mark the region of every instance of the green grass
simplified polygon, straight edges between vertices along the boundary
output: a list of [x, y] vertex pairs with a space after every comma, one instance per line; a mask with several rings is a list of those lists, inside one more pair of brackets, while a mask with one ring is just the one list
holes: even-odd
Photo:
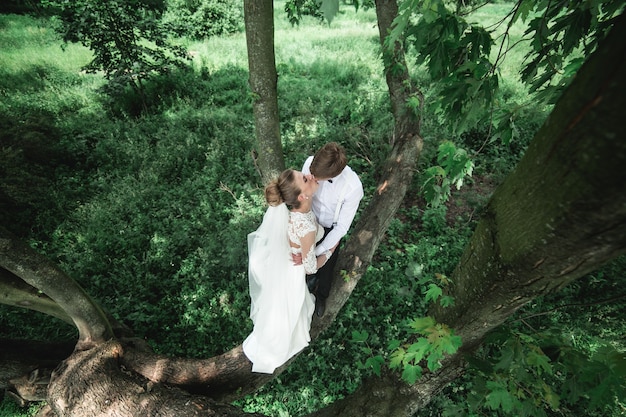
[[27, 72], [33, 68], [53, 68], [61, 72], [78, 72], [82, 66], [87, 64], [91, 58], [91, 53], [85, 48], [76, 44], [63, 45], [60, 39], [60, 35], [54, 31], [48, 19], [39, 19], [28, 16], [10, 15], [0, 15], [0, 48], [2, 52], [3, 62], [2, 69], [4, 73], [16, 75], [23, 72]]
[[0, 417], [28, 417], [36, 415], [39, 410], [42, 406], [41, 404], [33, 404], [26, 407], [20, 407], [16, 402], [11, 399], [4, 399], [0, 404]]
[[86, 74], [81, 71], [82, 66], [88, 63], [92, 54], [85, 48], [79, 45], [71, 44], [64, 47], [57, 34], [47, 20], [15, 15], [0, 15], [0, 49], [2, 53], [2, 63], [0, 71], [0, 112], [29, 113], [32, 108], [52, 114], [61, 121], [66, 117], [77, 115], [85, 117], [102, 110], [95, 103], [94, 89], [103, 84], [101, 76]]

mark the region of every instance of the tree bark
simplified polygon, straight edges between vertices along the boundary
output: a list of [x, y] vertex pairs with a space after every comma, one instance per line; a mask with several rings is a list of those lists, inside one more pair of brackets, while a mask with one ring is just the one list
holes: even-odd
[[99, 307], [74, 280], [69, 277], [50, 261], [4, 231], [0, 230], [0, 267], [12, 274], [19, 277], [25, 282], [43, 292], [51, 299], [69, 316], [79, 332], [79, 338], [77, 344], [77, 349], [87, 349], [112, 337], [113, 330], [103, 311]]
[[277, 90], [277, 74], [275, 62], [274, 39], [274, 23], [273, 0], [244, 0], [244, 16], [249, 69], [249, 83], [252, 95], [255, 126], [255, 133], [258, 147], [255, 162], [264, 183], [277, 176], [285, 167], [280, 136]]
[[420, 103], [420, 111], [423, 104], [423, 94], [414, 86], [409, 73], [403, 46], [400, 42], [396, 42], [392, 45], [388, 45], [388, 36], [392, 29], [394, 20], [398, 14], [398, 5], [396, 0], [376, 0], [375, 4], [385, 76], [390, 97], [391, 108], [395, 124], [395, 136], [406, 135], [420, 135], [421, 121], [420, 115], [411, 111], [407, 104], [408, 100], [413, 96], [417, 96]]
[[123, 354], [123, 347], [118, 341], [111, 340], [86, 351], [76, 351], [58, 367], [53, 374], [48, 389], [48, 404], [58, 417], [93, 416], [161, 416], [166, 417], [199, 416], [223, 417], [258, 416], [258, 414], [247, 414], [238, 408], [227, 404], [220, 404], [205, 396], [192, 395], [180, 389], [153, 383], [121, 368], [118, 360]]
[[73, 326], [72, 319], [58, 304], [34, 287], [28, 284], [19, 277], [0, 267], [0, 303], [16, 307], [26, 308], [46, 314], [60, 319]]

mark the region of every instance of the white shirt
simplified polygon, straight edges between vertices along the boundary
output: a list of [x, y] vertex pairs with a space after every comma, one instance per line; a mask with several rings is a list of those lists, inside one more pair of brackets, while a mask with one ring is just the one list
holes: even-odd
[[[338, 176], [331, 178], [332, 182], [328, 181], [320, 181], [318, 189], [313, 197], [312, 208], [319, 224], [326, 228], [332, 228], [336, 209], [339, 203], [341, 206], [336, 224], [331, 232], [329, 232], [323, 242], [317, 245], [315, 252], [317, 256], [334, 247], [347, 232], [356, 214], [360, 201], [364, 195], [362, 184], [357, 174], [347, 165]], [[310, 174], [310, 166], [314, 156], [309, 156], [305, 162], [302, 169], [303, 174]]]

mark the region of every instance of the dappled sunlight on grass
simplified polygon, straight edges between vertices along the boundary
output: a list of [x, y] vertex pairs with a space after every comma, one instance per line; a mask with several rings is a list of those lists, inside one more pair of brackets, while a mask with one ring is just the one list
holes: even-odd
[[32, 17], [11, 15], [7, 16], [0, 15], [0, 48], [2, 52], [2, 71], [9, 73], [28, 70], [33, 66], [41, 66], [45, 68], [57, 68], [61, 70], [79, 72], [81, 67], [89, 62], [92, 56], [91, 52], [80, 44], [70, 44], [63, 46], [59, 36], [46, 21], [40, 21]]
[[206, 67], [211, 71], [228, 66], [240, 67], [247, 71], [248, 66], [245, 33], [240, 33], [222, 37], [211, 38], [200, 42], [194, 42], [189, 44], [188, 49], [196, 67]]

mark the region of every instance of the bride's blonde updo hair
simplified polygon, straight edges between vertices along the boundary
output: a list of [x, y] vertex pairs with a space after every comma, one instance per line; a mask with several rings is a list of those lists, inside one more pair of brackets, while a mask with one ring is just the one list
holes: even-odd
[[287, 169], [280, 174], [278, 178], [271, 181], [265, 188], [265, 196], [267, 203], [271, 206], [277, 206], [284, 202], [288, 206], [298, 209], [301, 203], [298, 198], [301, 193], [301, 189], [295, 183], [295, 171], [291, 169]]

